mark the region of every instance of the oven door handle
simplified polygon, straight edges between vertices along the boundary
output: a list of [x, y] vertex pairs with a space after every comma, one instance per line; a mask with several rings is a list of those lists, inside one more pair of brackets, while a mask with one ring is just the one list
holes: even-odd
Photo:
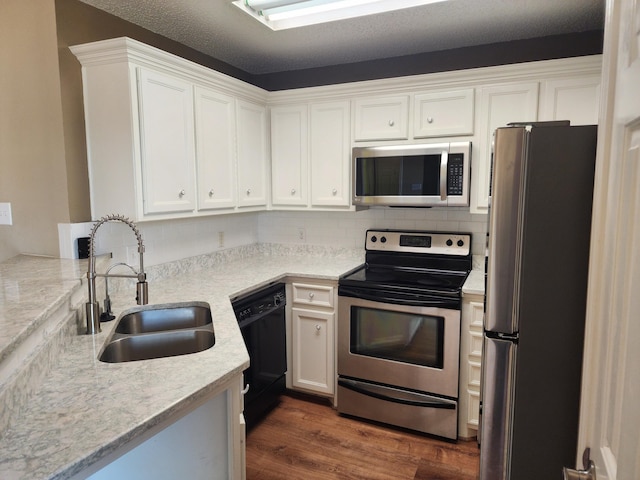
[[447, 303], [451, 303], [451, 299], [447, 302], [441, 299], [431, 299], [419, 298], [416, 296], [409, 298], [402, 298], [399, 296], [388, 296], [378, 290], [371, 294], [370, 294], [363, 290], [359, 289], [350, 289], [347, 287], [341, 286], [339, 290], [339, 295], [354, 298], [359, 298], [365, 300], [383, 303], [387, 303], [400, 305], [422, 307], [446, 307]]
[[404, 391], [390, 387], [385, 387], [343, 378], [338, 378], [338, 385], [358, 393], [375, 398], [395, 403], [413, 406], [443, 409], [456, 409], [456, 402], [410, 391]]

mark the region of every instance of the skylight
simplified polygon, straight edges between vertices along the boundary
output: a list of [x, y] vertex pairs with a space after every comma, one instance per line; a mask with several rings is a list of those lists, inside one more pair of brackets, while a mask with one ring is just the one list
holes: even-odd
[[273, 30], [281, 30], [363, 16], [440, 2], [445, 0], [237, 0], [232, 3]]

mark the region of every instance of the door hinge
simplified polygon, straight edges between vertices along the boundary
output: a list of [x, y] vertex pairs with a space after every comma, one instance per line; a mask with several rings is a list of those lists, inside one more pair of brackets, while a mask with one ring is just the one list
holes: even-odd
[[590, 448], [586, 448], [583, 454], [583, 466], [584, 470], [580, 470], [563, 467], [563, 476], [564, 480], [596, 480], [596, 467], [594, 463], [590, 458]]

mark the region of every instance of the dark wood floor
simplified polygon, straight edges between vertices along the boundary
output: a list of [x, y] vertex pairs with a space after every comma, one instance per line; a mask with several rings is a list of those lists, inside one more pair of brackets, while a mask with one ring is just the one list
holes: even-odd
[[247, 480], [306, 479], [419, 480], [477, 480], [479, 465], [479, 451], [474, 441], [447, 442], [430, 437], [338, 415], [328, 402], [292, 394], [282, 396], [281, 404], [248, 434], [246, 446]]

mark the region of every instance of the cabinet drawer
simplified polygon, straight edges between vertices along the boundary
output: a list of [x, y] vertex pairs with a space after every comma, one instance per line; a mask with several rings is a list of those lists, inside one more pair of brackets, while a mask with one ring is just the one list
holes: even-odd
[[468, 407], [468, 424], [470, 427], [477, 428], [479, 424], [480, 397], [479, 392], [469, 388], [468, 393], [469, 402]]
[[356, 141], [371, 140], [399, 140], [408, 138], [408, 96], [400, 96], [398, 97], [388, 97], [363, 99], [355, 101], [355, 132], [354, 136]]
[[468, 363], [468, 385], [474, 387], [479, 388], [481, 381], [481, 362], [477, 361], [471, 361], [471, 359]]
[[473, 135], [474, 109], [474, 89], [463, 89], [454, 91], [419, 94], [414, 97], [414, 122], [413, 133], [415, 138], [420, 138], [459, 135]]
[[292, 291], [293, 303], [305, 305], [309, 306], [314, 305], [314, 306], [332, 308], [334, 307], [334, 287], [332, 286], [308, 285], [306, 284], [292, 283]]
[[483, 340], [483, 333], [478, 331], [470, 331], [469, 334], [470, 338], [469, 347], [469, 354], [477, 357], [481, 358], [482, 354]]

